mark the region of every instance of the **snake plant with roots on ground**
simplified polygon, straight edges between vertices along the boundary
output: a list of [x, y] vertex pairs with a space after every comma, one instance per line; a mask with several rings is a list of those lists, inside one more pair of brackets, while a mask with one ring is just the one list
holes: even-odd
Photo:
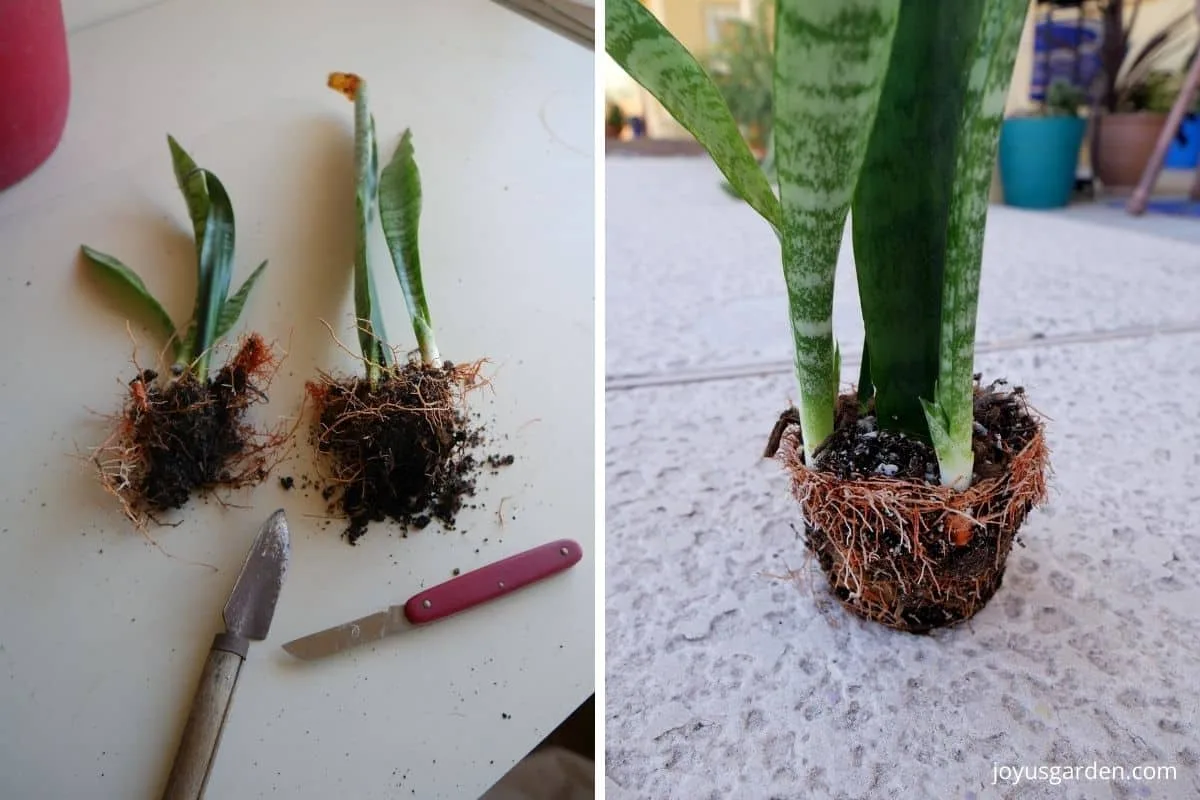
[[[780, 243], [799, 404], [779, 417], [766, 451], [784, 463], [805, 521], [806, 540], [839, 600], [853, 612], [895, 628], [918, 633], [963, 621], [977, 613], [998, 590], [1012, 543], [1027, 513], [1044, 499], [1048, 457], [1040, 418], [1025, 404], [1023, 390], [997, 382], [984, 386], [973, 372], [979, 283], [988, 200], [1003, 110], [1027, 4], [1022, 0], [964, 0], [946, 4], [911, 0], [776, 0], [771, 176], [756, 162], [713, 81], [691, 55], [638, 0], [609, 0], [606, 4], [606, 51], [705, 147], [732, 190], [768, 222]], [[840, 391], [842, 362], [832, 327], [835, 270], [849, 216], [865, 334], [856, 391]]]
[[230, 297], [229, 292], [234, 266], [235, 225], [232, 204], [223, 183], [211, 172], [198, 166], [173, 137], [168, 138], [176, 180], [186, 202], [194, 234], [198, 281], [192, 319], [186, 330], [179, 330], [136, 272], [114, 257], [84, 245], [81, 253], [94, 274], [126, 299], [132, 309], [156, 326], [167, 342], [155, 369], [139, 367], [112, 435], [92, 454], [104, 488], [119, 500], [127, 516], [140, 527], [161, 512], [182, 507], [194, 492], [256, 484], [266, 477], [287, 434], [283, 430], [259, 431], [245, 420], [250, 406], [267, 400], [265, 392], [279, 364], [270, 346], [256, 333], [241, 338], [231, 358], [216, 372], [209, 367], [218, 343], [230, 333], [267, 265], [264, 260]]
[[[359, 347], [364, 375], [340, 379], [325, 375], [307, 385], [315, 406], [314, 438], [318, 451], [329, 460], [331, 482], [325, 493], [350, 522], [344, 534], [352, 545], [364, 534], [369, 524], [391, 518], [409, 529], [422, 529], [435, 519], [452, 528], [466, 498], [475, 494], [475, 474], [481, 465], [473, 450], [484, 442], [483, 428], [470, 424], [464, 403], [467, 393], [484, 384], [480, 361], [464, 365], [444, 361], [438, 349], [422, 280], [418, 232], [421, 209], [421, 182], [410, 131], [404, 132], [390, 162], [380, 171], [367, 82], [351, 73], [332, 73], [327, 84], [354, 102], [356, 168], [354, 292]], [[418, 355], [411, 359], [398, 358], [387, 339], [368, 246], [369, 233], [377, 218], [382, 228], [417, 341]], [[511, 463], [512, 457], [491, 456], [485, 461], [491, 468]]]

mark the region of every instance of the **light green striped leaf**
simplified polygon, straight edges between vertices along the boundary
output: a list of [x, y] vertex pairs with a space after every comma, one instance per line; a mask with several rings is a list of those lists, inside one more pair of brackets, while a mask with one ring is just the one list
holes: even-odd
[[418, 236], [422, 197], [420, 174], [416, 163], [411, 131], [406, 128], [391, 160], [380, 175], [379, 196], [380, 218], [395, 270], [401, 287], [423, 362], [435, 366], [441, 366], [441, 358], [436, 344], [431, 317], [423, 287]]
[[800, 403], [801, 426], [808, 464], [813, 464], [813, 453], [833, 431], [839, 368], [832, 323], [835, 272], [845, 224], [874, 121], [898, 19], [899, 0], [777, 0], [774, 151], [780, 187], [783, 270], [788, 293]]
[[684, 128], [688, 130], [705, 149], [737, 193], [775, 228], [779, 225], [779, 204], [765, 175], [752, 154], [719, 90], [698, 62], [649, 10], [636, 0], [605, 0], [605, 46], [608, 53], [630, 76], [650, 92]]
[[973, 370], [980, 273], [989, 196], [1003, 114], [1026, 9], [1024, 0], [985, 0], [970, 54], [962, 115], [958, 130], [954, 172], [948, 212], [944, 280], [941, 294], [938, 378], [933, 402], [923, 404], [940, 467], [942, 483], [963, 490], [970, 484], [973, 471]]
[[378, 156], [374, 120], [370, 113], [366, 80], [359, 82], [355, 97], [356, 231], [355, 274], [355, 303], [358, 336], [362, 355], [367, 367], [368, 378], [373, 385], [378, 379], [380, 369], [391, 363], [391, 352], [387, 343], [381, 308], [369, 258], [369, 230], [375, 216], [378, 185]]

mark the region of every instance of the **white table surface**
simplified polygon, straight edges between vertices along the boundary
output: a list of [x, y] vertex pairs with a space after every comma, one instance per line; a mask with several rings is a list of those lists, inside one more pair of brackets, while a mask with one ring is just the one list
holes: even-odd
[[[484, 0], [319, 3], [314, 0], [171, 0], [80, 28], [70, 39], [74, 91], [66, 136], [53, 158], [31, 178], [0, 195], [0, 642], [0, 798], [152, 798], [161, 790], [225, 599], [258, 526], [278, 506], [288, 510], [293, 560], [268, 639], [250, 649], [209, 788], [209, 797], [477, 797], [593, 691], [594, 682], [594, 478], [592, 53]], [[185, 207], [173, 180], [165, 136], [169, 132], [227, 184], [238, 219], [236, 284], [264, 257], [272, 261], [242, 320], [290, 351], [258, 419], [270, 423], [298, 412], [303, 382], [319, 368], [354, 369], [318, 320], [327, 319], [351, 343], [352, 105], [323, 85], [330, 70], [357, 71], [371, 82], [382, 158], [388, 158], [403, 126], [412, 126], [424, 183], [422, 234], [427, 289], [443, 354], [455, 361], [488, 356], [495, 389], [473, 399], [517, 462], [499, 475], [480, 477], [482, 508], [462, 514], [458, 533], [432, 527], [403, 540], [390, 525], [375, 524], [355, 549], [322, 523], [324, 501], [269, 483], [229, 497], [230, 506], [192, 502], [174, 527], [152, 531], [168, 556], [133, 531], [80, 457], [108, 432], [98, 413], [116, 412], [133, 369], [122, 307], [95, 289], [77, 255], [80, 242], [113, 253], [137, 270], [178, 320], [189, 314], [195, 269]], [[564, 535], [582, 542], [586, 558], [571, 572], [481, 609], [363, 651], [317, 663], [292, 662], [279, 643], [375, 610], [467, 569]], [[413, 344], [398, 288], [385, 280], [382, 293], [396, 341]], [[304, 439], [276, 476], [310, 471], [311, 451]], [[157, 347], [147, 328], [134, 325], [143, 360]], [[374, 244], [384, 279], [392, 270], [378, 234]]]

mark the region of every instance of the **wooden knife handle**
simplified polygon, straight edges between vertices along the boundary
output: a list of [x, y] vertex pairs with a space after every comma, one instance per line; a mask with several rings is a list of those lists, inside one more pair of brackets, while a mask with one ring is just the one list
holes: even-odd
[[542, 545], [469, 572], [416, 594], [405, 603], [404, 612], [409, 622], [416, 624], [432, 622], [466, 610], [563, 571], [579, 562], [582, 557], [581, 545], [571, 540], [564, 539]]
[[162, 796], [162, 800], [197, 800], [203, 796], [244, 659], [248, 649], [248, 639], [223, 633], [217, 635], [210, 651], [200, 680], [167, 784]]

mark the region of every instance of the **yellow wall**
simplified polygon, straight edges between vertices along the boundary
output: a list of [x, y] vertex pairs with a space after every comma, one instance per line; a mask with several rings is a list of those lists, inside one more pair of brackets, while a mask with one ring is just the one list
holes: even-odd
[[[752, 5], [751, 0], [641, 0], [688, 50], [699, 55], [707, 48], [706, 14], [711, 9], [750, 16]], [[670, 117], [662, 106], [635, 83], [606, 55], [605, 60], [606, 93], [609, 99], [618, 103], [627, 115], [640, 115], [646, 118], [648, 134], [653, 138], [676, 139], [691, 138], [689, 134]]]

